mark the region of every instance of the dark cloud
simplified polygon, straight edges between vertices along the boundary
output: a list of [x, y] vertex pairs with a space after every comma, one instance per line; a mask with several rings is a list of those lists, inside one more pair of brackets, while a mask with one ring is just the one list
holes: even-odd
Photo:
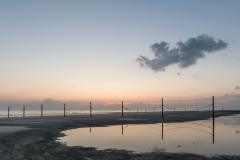
[[239, 89], [239, 86], [236, 86], [235, 89]]
[[228, 43], [227, 43], [220, 39], [216, 40], [214, 38], [204, 34], [200, 35], [195, 38], [190, 38], [185, 42], [180, 41], [176, 43], [176, 47], [170, 48], [168, 43], [163, 41], [160, 43], [156, 43], [151, 45], [150, 47], [153, 53], [155, 58], [151, 59], [149, 59], [146, 57], [141, 55], [135, 60], [141, 65], [139, 66], [149, 68], [155, 72], [160, 71], [165, 71], [165, 68], [170, 65], [177, 64], [181, 68], [186, 68], [197, 63], [197, 60], [205, 57], [205, 52], [207, 53], [211, 53], [217, 51], [227, 48]]
[[240, 99], [240, 94], [225, 94], [222, 96], [219, 97], [221, 98], [235, 98]]
[[181, 75], [181, 73], [177, 73], [177, 75]]

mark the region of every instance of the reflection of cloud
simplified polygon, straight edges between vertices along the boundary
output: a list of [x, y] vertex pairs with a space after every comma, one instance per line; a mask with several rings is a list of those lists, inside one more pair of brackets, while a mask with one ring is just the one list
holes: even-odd
[[239, 86], [236, 86], [235, 89], [239, 89]]
[[177, 75], [181, 75], [181, 73], [177, 73]]
[[151, 151], [154, 152], [158, 152], [156, 153], [162, 152], [166, 152], [166, 149], [162, 148], [163, 149], [160, 149], [156, 147], [153, 147], [155, 148]]
[[176, 43], [176, 47], [170, 48], [168, 43], [163, 41], [160, 43], [155, 43], [150, 46], [155, 58], [151, 59], [149, 59], [146, 57], [141, 55], [135, 60], [141, 65], [139, 66], [149, 68], [155, 72], [161, 71], [165, 71], [165, 68], [169, 66], [174, 64], [178, 64], [179, 68], [186, 68], [192, 65], [196, 64], [198, 59], [205, 58], [205, 52], [210, 53], [221, 50], [227, 48], [228, 43], [227, 43], [220, 39], [216, 40], [214, 38], [204, 34], [200, 35], [195, 38], [190, 38], [185, 42], [180, 41]]
[[178, 149], [179, 148], [183, 147], [181, 145], [177, 145]]
[[237, 126], [235, 125], [239, 126], [240, 124], [240, 114], [237, 114], [237, 115], [225, 117], [220, 117], [218, 118], [218, 122], [219, 122], [225, 125], [226, 126]]
[[236, 134], [239, 134], [240, 132], [238, 129], [236, 132]]
[[181, 136], [177, 136], [173, 138], [180, 139], [193, 139], [193, 137]]

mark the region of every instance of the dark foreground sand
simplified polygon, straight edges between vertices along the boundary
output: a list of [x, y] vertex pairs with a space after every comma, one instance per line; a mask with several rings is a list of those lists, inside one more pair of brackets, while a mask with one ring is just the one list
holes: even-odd
[[[57, 137], [64, 136], [60, 132], [68, 129], [84, 127], [90, 127], [110, 125], [131, 124], [150, 124], [164, 122], [164, 123], [177, 122], [181, 122], [197, 120], [202, 120], [212, 118], [211, 112], [169, 112], [165, 114], [163, 120], [161, 117], [161, 112], [156, 113], [128, 113], [122, 118], [120, 113], [116, 114], [98, 115], [94, 115], [90, 119], [89, 115], [75, 115], [63, 117], [64, 116], [40, 117], [10, 118], [0, 118], [0, 127], [4, 130], [4, 126], [10, 130], [9, 132], [5, 131], [0, 132], [0, 159], [5, 160], [9, 159], [13, 160], [18, 159], [29, 159], [50, 160], [59, 159], [63, 160], [68, 159], [74, 160], [79, 159], [95, 159], [99, 160], [108, 159], [119, 159], [123, 160], [128, 159], [132, 159], [136, 160], [141, 159], [175, 159], [173, 160], [182, 159], [189, 159], [193, 160], [197, 159], [212, 160], [221, 160], [230, 159], [228, 160], [240, 159], [240, 152], [238, 156], [217, 155], [209, 157], [202, 155], [183, 153], [150, 152], [148, 153], [135, 153], [130, 151], [113, 149], [103, 150], [96, 150], [95, 148], [77, 147], [69, 147], [64, 144], [55, 141]], [[236, 114], [240, 114], [240, 111], [215, 111], [215, 117], [231, 115]], [[14, 129], [5, 126], [18, 126]]]

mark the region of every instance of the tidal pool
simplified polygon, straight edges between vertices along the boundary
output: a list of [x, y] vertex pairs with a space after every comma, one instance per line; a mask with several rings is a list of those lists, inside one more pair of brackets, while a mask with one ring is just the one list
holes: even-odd
[[148, 152], [152, 151], [159, 152], [173, 152], [177, 153], [182, 152], [202, 154], [221, 154], [230, 155], [239, 154], [240, 142], [240, 115], [236, 115], [232, 116], [228, 116], [216, 118], [214, 124], [212, 119], [179, 123], [165, 123], [137, 125], [120, 125], [104, 127], [93, 127], [73, 129], [64, 131], [63, 132], [66, 136], [58, 138], [58, 141], [65, 143], [69, 146], [95, 147], [99, 149], [107, 149], [112, 148], [128, 150], [139, 152]]

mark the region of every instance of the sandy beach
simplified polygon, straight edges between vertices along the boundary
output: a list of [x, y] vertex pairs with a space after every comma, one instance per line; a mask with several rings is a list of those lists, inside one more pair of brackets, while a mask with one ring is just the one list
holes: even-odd
[[[123, 119], [120, 113], [108, 114], [94, 114], [92, 118], [87, 115], [67, 115], [66, 117], [60, 116], [36, 117], [0, 118], [0, 156], [2, 160], [13, 159], [11, 160], [20, 159], [232, 159], [240, 159], [240, 156], [234, 155], [235, 156], [220, 155], [216, 155], [209, 157], [202, 155], [183, 153], [154, 152], [144, 153], [137, 153], [130, 151], [113, 149], [101, 150], [97, 150], [96, 148], [82, 147], [80, 146], [70, 147], [65, 144], [55, 141], [57, 137], [64, 136], [61, 132], [65, 130], [84, 127], [95, 127], [111, 125], [130, 124], [151, 124], [164, 122], [165, 123], [182, 122], [207, 119], [212, 118], [212, 112], [204, 111], [200, 112], [166, 112], [163, 119], [161, 116], [161, 112], [150, 113], [125, 113]], [[235, 114], [240, 114], [240, 111], [215, 111], [215, 118], [222, 116], [234, 115]]]

